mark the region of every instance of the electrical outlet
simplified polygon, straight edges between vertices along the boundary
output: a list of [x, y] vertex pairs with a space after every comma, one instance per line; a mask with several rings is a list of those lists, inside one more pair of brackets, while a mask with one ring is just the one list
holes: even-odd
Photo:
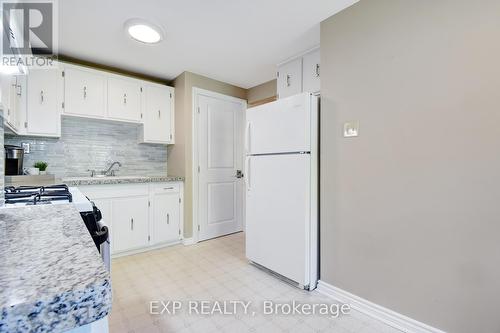
[[344, 137], [357, 137], [359, 134], [359, 122], [357, 121], [351, 121], [353, 122], [348, 122], [344, 123]]
[[29, 154], [30, 152], [30, 144], [28, 143], [22, 143], [22, 148], [23, 146], [24, 152], [25, 154]]

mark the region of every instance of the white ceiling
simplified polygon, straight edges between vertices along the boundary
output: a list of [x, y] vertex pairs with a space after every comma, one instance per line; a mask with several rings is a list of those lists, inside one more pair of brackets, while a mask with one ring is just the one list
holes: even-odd
[[[275, 64], [319, 44], [319, 23], [357, 0], [168, 0], [61, 0], [59, 4], [59, 53], [64, 55], [171, 80], [184, 71], [190, 71], [246, 88], [251, 87], [275, 78]], [[130, 18], [144, 18], [163, 27], [167, 36], [159, 45], [144, 45], [133, 40], [124, 32], [123, 23]]]

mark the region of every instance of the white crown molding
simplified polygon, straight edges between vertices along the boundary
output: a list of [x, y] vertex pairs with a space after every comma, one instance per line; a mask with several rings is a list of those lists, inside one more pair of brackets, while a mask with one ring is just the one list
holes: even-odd
[[376, 304], [329, 284], [319, 280], [317, 290], [320, 293], [330, 297], [342, 303], [350, 304], [351, 308], [356, 310], [404, 332], [413, 333], [444, 333], [446, 332], [428, 325]]

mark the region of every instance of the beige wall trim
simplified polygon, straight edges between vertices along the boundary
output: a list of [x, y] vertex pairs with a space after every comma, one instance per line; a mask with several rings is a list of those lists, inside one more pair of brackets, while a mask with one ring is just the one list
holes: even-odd
[[261, 105], [268, 103], [273, 102], [277, 100], [277, 96], [272, 96], [274, 97], [270, 97], [257, 101], [248, 104], [248, 107], [253, 107]]
[[417, 333], [445, 333], [445, 331], [433, 327], [381, 306], [322, 281], [318, 281], [317, 291], [322, 294], [332, 298], [341, 303], [349, 304], [351, 308], [393, 327], [404, 332]]
[[277, 81], [278, 80], [274, 79], [267, 82], [261, 84], [257, 86], [251, 88], [247, 90], [247, 99], [249, 105], [258, 105], [263, 104], [273, 98], [277, 98]]

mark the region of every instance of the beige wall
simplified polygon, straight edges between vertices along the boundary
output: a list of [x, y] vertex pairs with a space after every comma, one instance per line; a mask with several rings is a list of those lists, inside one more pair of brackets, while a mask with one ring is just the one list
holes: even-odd
[[275, 79], [270, 81], [269, 81], [249, 89], [248, 90], [247, 97], [249, 106], [256, 105], [271, 101], [276, 99], [277, 95], [277, 80]]
[[167, 162], [168, 174], [175, 175], [179, 175], [185, 177], [184, 197], [184, 236], [187, 238], [192, 237], [192, 197], [193, 199], [192, 187], [192, 88], [196, 87], [231, 96], [246, 99], [248, 90], [189, 72], [184, 72], [174, 80], [174, 85], [176, 93], [175, 106], [175, 128], [176, 132], [175, 141], [175, 145], [169, 146], [168, 164]]
[[[323, 22], [321, 26], [322, 98], [321, 125], [321, 279], [364, 298], [433, 326], [450, 332], [475, 333], [500, 332], [500, 103], [500, 2], [491, 0], [364, 0]], [[341, 136], [342, 123], [352, 120], [360, 120], [360, 137], [347, 139]]]

